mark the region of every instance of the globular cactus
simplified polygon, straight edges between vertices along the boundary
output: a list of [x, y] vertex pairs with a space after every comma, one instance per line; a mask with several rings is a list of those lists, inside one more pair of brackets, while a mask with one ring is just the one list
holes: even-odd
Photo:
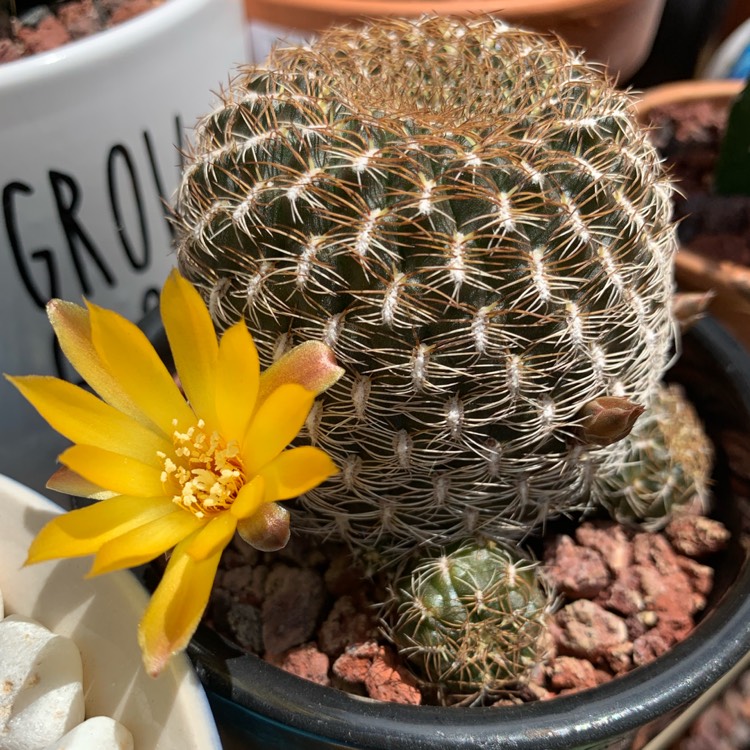
[[713, 453], [712, 443], [704, 432], [700, 419], [679, 386], [671, 385], [659, 389], [649, 408], [637, 421], [632, 431], [623, 441], [626, 451], [619, 470], [596, 478], [593, 487], [593, 498], [608, 509], [613, 517], [621, 523], [640, 525], [648, 530], [657, 530], [667, 523], [675, 512], [692, 508], [707, 510], [709, 501], [709, 487]]
[[577, 439], [584, 405], [600, 397], [627, 397], [647, 407], [668, 360], [673, 325], [670, 311], [675, 240], [670, 220], [670, 187], [656, 153], [634, 120], [631, 100], [564, 45], [483, 16], [467, 20], [427, 17], [415, 21], [383, 20], [356, 30], [332, 29], [309, 46], [275, 50], [263, 67], [244, 68], [224, 93], [217, 109], [198, 123], [177, 200], [179, 268], [203, 291], [220, 328], [244, 315], [266, 363], [297, 342], [320, 338], [330, 345], [347, 374], [319, 400], [308, 422], [309, 438], [332, 456], [342, 472], [294, 504], [295, 528], [344, 539], [355, 548], [408, 549], [417, 544], [445, 544], [480, 533], [498, 538], [522, 534], [551, 516], [587, 505], [593, 475], [614, 471], [624, 450], [617, 444], [595, 449]]
[[504, 691], [511, 692], [521, 686], [525, 675], [543, 659], [547, 616], [551, 607], [550, 595], [538, 576], [538, 563], [520, 557], [514, 552], [490, 542], [465, 544], [450, 552], [417, 560], [395, 584], [391, 601], [386, 604], [387, 632], [424, 687], [435, 689], [443, 703], [462, 701], [479, 703]]

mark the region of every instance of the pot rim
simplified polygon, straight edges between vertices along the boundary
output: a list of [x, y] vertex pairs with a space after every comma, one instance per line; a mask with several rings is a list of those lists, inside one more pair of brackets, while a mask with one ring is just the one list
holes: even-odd
[[[250, 654], [241, 654], [208, 628], [202, 628], [187, 649], [207, 690], [218, 696], [221, 703], [232, 702], [232, 710], [244, 713], [247, 722], [282, 724], [293, 731], [338, 747], [379, 748], [386, 746], [391, 750], [461, 750], [502, 747], [514, 750], [561, 750], [619, 737], [693, 701], [750, 651], [750, 597], [736, 594], [750, 591], [750, 560], [746, 558], [731, 586], [688, 637], [655, 660], [603, 685], [554, 699], [500, 708], [455, 709], [427, 706], [407, 706], [362, 699], [328, 687], [323, 687], [283, 671]], [[750, 414], [750, 354], [709, 316], [696, 324], [690, 334], [726, 374], [746, 413]]]
[[[681, 245], [675, 257], [675, 269], [678, 282], [684, 283], [690, 288], [710, 289], [722, 294], [731, 295], [731, 303], [737, 313], [746, 314], [750, 309], [750, 268], [730, 260], [719, 260], [701, 255]], [[729, 102], [741, 93], [747, 82], [742, 79], [694, 79], [670, 82], [647, 89], [636, 96], [636, 116], [645, 127], [650, 127], [649, 115], [654, 109], [675, 104], [703, 101], [716, 102], [728, 106]]]
[[[461, 14], [498, 11], [501, 6], [506, 17], [522, 16], [526, 18], [553, 15], [592, 13], [598, 16], [606, 13], [612, 6], [617, 7], [630, 4], [638, 0], [506, 0], [499, 6], [496, 0], [426, 0], [245, 0], [251, 19], [254, 7], [264, 7], [266, 13], [271, 12], [281, 17], [298, 10], [313, 10], [317, 13], [357, 17], [383, 15], [407, 15], [411, 17], [431, 12], [442, 14]], [[651, 0], [656, 4], [663, 0]]]
[[693, 79], [671, 82], [648, 88], [641, 92], [635, 92], [636, 100], [635, 104], [637, 117], [644, 123], [650, 111], [658, 107], [679, 102], [690, 102], [698, 100], [730, 100], [741, 92], [746, 82], [740, 79]]

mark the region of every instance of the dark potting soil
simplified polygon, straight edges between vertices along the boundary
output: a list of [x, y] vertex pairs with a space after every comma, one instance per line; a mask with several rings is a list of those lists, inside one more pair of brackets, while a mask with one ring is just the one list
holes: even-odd
[[0, 17], [0, 63], [10, 62], [42, 52], [57, 48], [69, 42], [86, 37], [117, 25], [161, 4], [166, 0], [59, 0], [46, 3], [32, 3], [16, 0], [16, 14], [4, 21]]
[[661, 106], [648, 114], [653, 126], [652, 140], [664, 158], [680, 192], [674, 199], [674, 218], [679, 221], [678, 234], [681, 244], [696, 253], [708, 258], [730, 261], [750, 267], [750, 196], [721, 196], [713, 193], [713, 174], [719, 151], [719, 145], [726, 127], [728, 112], [725, 106], [720, 107], [709, 101], [696, 101]]

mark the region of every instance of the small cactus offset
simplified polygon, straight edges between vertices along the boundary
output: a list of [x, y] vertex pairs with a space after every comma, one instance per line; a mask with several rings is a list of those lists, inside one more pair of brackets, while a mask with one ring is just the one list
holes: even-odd
[[450, 552], [416, 559], [395, 585], [392, 600], [385, 605], [391, 621], [386, 631], [425, 687], [435, 689], [442, 703], [468, 702], [478, 703], [504, 692], [511, 692], [522, 684], [524, 675], [543, 658], [547, 616], [551, 606], [550, 594], [539, 580], [537, 564], [493, 543], [467, 543]]
[[713, 454], [712, 443], [706, 435], [697, 414], [677, 385], [661, 386], [649, 408], [637, 422], [632, 431], [624, 440], [626, 452], [619, 471], [598, 477], [594, 482], [593, 496], [619, 522], [639, 525], [648, 530], [657, 530], [665, 525], [675, 512], [693, 507], [704, 510], [708, 509], [710, 476]]
[[402, 551], [418, 545], [448, 544], [477, 535], [505, 538], [522, 535], [554, 515], [587, 506], [593, 477], [615, 471], [623, 452], [622, 444], [587, 444], [579, 438], [586, 405], [605, 397], [648, 407], [668, 361], [674, 325], [671, 310], [674, 233], [670, 220], [670, 187], [656, 153], [635, 122], [630, 98], [562, 44], [484, 16], [467, 20], [427, 17], [415, 21], [383, 20], [360, 29], [332, 29], [309, 46], [275, 50], [264, 67], [244, 68], [231, 84], [217, 109], [199, 123], [177, 198], [180, 269], [203, 290], [219, 327], [245, 316], [266, 364], [295, 344], [310, 339], [328, 342], [347, 374], [318, 402], [307, 424], [310, 439], [335, 459], [341, 474], [304, 496], [292, 509], [295, 528], [345, 540], [354, 548]]

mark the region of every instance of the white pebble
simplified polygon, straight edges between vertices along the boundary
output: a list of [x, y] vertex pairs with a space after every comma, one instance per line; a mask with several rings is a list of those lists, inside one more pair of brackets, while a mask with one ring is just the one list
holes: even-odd
[[45, 750], [133, 750], [134, 746], [132, 734], [121, 724], [113, 719], [103, 716], [97, 716], [89, 719], [80, 724], [58, 741]]
[[55, 742], [84, 719], [84, 705], [81, 658], [77, 647], [71, 639], [53, 633], [40, 624], [26, 617], [11, 615], [0, 622], [0, 750], [39, 750]]

